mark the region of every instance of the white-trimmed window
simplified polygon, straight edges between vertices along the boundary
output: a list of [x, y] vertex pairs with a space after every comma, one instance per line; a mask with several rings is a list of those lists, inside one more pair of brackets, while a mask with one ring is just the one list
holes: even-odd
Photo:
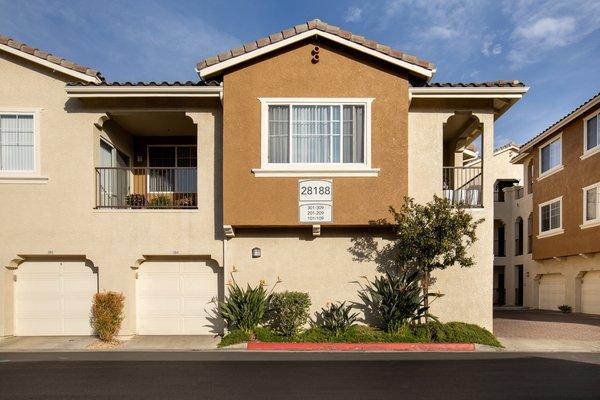
[[595, 225], [600, 223], [600, 182], [594, 184], [587, 187], [583, 188], [583, 225]]
[[546, 202], [539, 205], [539, 228], [540, 236], [558, 234], [563, 232], [562, 225], [562, 196], [560, 197]]
[[551, 173], [559, 170], [562, 166], [562, 136], [560, 135], [546, 144], [540, 147], [539, 153], [539, 157], [540, 177], [551, 174]]
[[584, 121], [584, 155], [595, 152], [600, 151], [600, 125], [599, 120], [600, 112], [597, 113], [588, 117]]
[[261, 169], [252, 170], [257, 176], [295, 174], [293, 173], [317, 175], [321, 173], [331, 175], [332, 171], [341, 174], [376, 174], [378, 170], [370, 169], [370, 127], [371, 99], [266, 99], [261, 100]]
[[35, 113], [6, 113], [2, 112], [0, 115], [0, 173], [21, 173], [30, 174], [36, 172], [36, 128]]

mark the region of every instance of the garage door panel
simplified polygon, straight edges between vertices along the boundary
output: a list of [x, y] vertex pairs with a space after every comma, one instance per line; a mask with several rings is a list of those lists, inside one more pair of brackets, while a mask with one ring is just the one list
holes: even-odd
[[63, 335], [62, 321], [54, 318], [40, 317], [38, 318], [19, 318], [19, 322], [16, 334], [20, 336], [32, 336], [45, 335], [49, 336], [56, 335]]
[[557, 310], [559, 306], [565, 304], [565, 290], [564, 279], [562, 275], [549, 275], [545, 276], [542, 276], [539, 287], [539, 309]]
[[217, 294], [217, 274], [203, 262], [187, 262], [175, 263], [145, 262], [138, 273], [138, 334], [207, 334], [211, 332], [208, 310], [214, 308], [214, 304], [208, 304]]
[[32, 276], [23, 276], [19, 275], [17, 279], [18, 281], [19, 291], [24, 294], [29, 294], [41, 296], [47, 295], [52, 296], [59, 294], [61, 291], [61, 285], [60, 278], [56, 278], [55, 276], [40, 276], [36, 277]]
[[140, 299], [139, 310], [142, 316], [152, 315], [153, 316], [161, 316], [165, 314], [179, 314], [181, 310], [181, 299], [177, 297], [170, 297], [153, 296], [149, 297], [145, 297]]
[[63, 276], [63, 292], [65, 295], [78, 294], [88, 294], [91, 292], [96, 292], [97, 288], [97, 284], [93, 277], [85, 276]]
[[204, 298], [185, 298], [183, 302], [183, 315], [199, 315], [204, 317], [208, 316], [211, 309], [215, 307], [215, 304]]
[[61, 299], [54, 297], [40, 297], [34, 298], [18, 298], [15, 304], [17, 318], [22, 317], [27, 319], [27, 316], [46, 317], [49, 315], [58, 315], [61, 311]]
[[582, 312], [590, 314], [600, 314], [600, 271], [590, 271], [585, 274], [582, 282], [581, 293], [582, 299], [581, 297]]
[[178, 273], [180, 266], [178, 262], [147, 262], [143, 264], [142, 271], [144, 275], [148, 274], [157, 273], [165, 273], [169, 274]]
[[140, 277], [139, 282], [139, 286], [140, 294], [144, 296], [169, 295], [176, 296], [179, 291], [180, 285], [180, 277], [176, 275], [158, 274], [149, 274], [146, 276]]
[[184, 295], [193, 295], [197, 296], [207, 292], [209, 290], [216, 285], [216, 280], [214, 276], [207, 275], [203, 274], [187, 274], [183, 276], [182, 283], [182, 291]]
[[88, 335], [92, 333], [92, 329], [90, 325], [90, 315], [94, 295], [97, 291], [97, 275], [81, 261], [55, 261], [51, 262], [26, 262], [20, 265], [17, 271], [17, 278], [15, 286], [15, 335], [31, 336], [44, 335]]
[[89, 335], [93, 335], [93, 330], [90, 324], [90, 320], [88, 319], [75, 318], [71, 319], [66, 317], [63, 321], [64, 325], [64, 331], [69, 332], [83, 332], [80, 334]]
[[200, 331], [208, 332], [212, 329], [206, 318], [202, 317], [185, 317], [183, 321], [184, 325], [184, 334], [193, 334]]
[[138, 330], [146, 335], [176, 335], [183, 334], [183, 327], [181, 318], [175, 316], [173, 317], [164, 317], [142, 318], [138, 319]]

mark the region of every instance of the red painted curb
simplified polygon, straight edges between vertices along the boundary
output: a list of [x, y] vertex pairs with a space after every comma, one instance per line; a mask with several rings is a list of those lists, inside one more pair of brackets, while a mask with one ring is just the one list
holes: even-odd
[[246, 344], [248, 350], [270, 350], [293, 351], [475, 351], [475, 345], [471, 343], [306, 343], [308, 342], [294, 343], [264, 342], [250, 342]]

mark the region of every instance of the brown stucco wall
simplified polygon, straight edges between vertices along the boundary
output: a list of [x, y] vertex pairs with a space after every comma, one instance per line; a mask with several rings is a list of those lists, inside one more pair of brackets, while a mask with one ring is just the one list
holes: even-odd
[[[380, 64], [363, 55], [341, 49], [336, 45], [312, 39], [227, 72], [223, 77], [224, 93], [223, 105], [224, 209], [224, 224], [236, 226], [298, 226], [298, 177], [255, 177], [251, 170], [261, 167], [260, 121], [261, 115], [259, 97], [339, 97], [374, 98], [372, 105], [372, 167], [382, 169], [377, 177], [333, 177], [333, 225], [366, 225], [371, 221], [388, 216], [388, 205], [399, 205], [407, 191], [407, 150], [408, 80], [405, 74]], [[320, 63], [311, 64], [311, 52], [316, 44], [320, 46]]]
[[[583, 195], [582, 188], [600, 181], [600, 152], [582, 160], [583, 146], [584, 118], [596, 111], [600, 107], [596, 107], [578, 118], [562, 129], [562, 157], [564, 169], [539, 181], [534, 181], [533, 200], [534, 221], [534, 239], [533, 256], [535, 260], [586, 253], [600, 252], [600, 226], [583, 229], [579, 228], [583, 221]], [[564, 234], [542, 238], [535, 237], [539, 234], [539, 204], [563, 195], [562, 219]], [[534, 178], [539, 177], [539, 145], [533, 149], [534, 165]], [[539, 144], [546, 144], [546, 140]]]

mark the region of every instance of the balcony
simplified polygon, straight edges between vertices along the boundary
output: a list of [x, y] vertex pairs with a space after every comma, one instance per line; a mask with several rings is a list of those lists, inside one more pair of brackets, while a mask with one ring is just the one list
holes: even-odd
[[443, 196], [455, 205], [460, 205], [471, 208], [483, 207], [482, 190], [482, 167], [461, 167], [443, 167]]
[[96, 167], [96, 208], [101, 209], [193, 209], [197, 208], [197, 167], [164, 167], [160, 168], [148, 167]]

